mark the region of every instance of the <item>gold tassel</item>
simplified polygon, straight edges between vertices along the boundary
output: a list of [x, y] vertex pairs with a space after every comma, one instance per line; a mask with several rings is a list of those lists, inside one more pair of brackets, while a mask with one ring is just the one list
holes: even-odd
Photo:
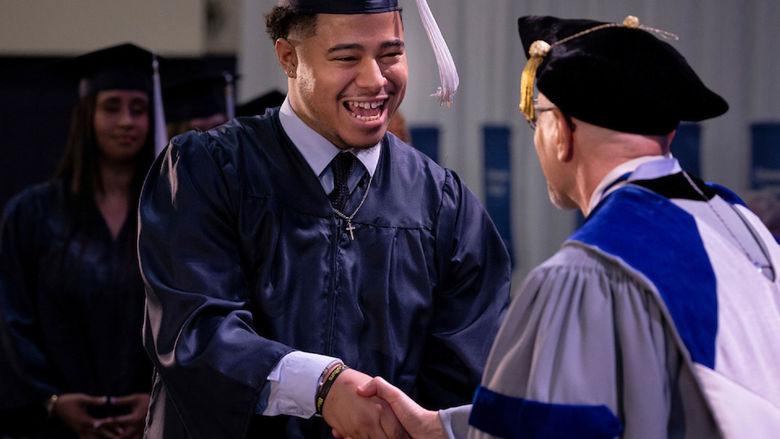
[[573, 39], [581, 37], [595, 31], [607, 28], [624, 26], [625, 28], [640, 29], [657, 34], [667, 39], [679, 40], [678, 36], [672, 33], [642, 25], [636, 16], [628, 15], [622, 23], [606, 23], [582, 31], [574, 34], [550, 44], [541, 40], [534, 41], [529, 48], [529, 59], [523, 70], [521, 78], [521, 91], [520, 110], [529, 121], [534, 119], [535, 115], [535, 111], [533, 103], [533, 95], [535, 78], [539, 67], [553, 46], [561, 45]]
[[538, 69], [551, 47], [548, 43], [537, 39], [530, 47], [529, 52], [530, 58], [525, 66], [521, 76], [521, 92], [520, 109], [528, 120], [532, 120], [534, 117], [533, 93], [536, 74]]

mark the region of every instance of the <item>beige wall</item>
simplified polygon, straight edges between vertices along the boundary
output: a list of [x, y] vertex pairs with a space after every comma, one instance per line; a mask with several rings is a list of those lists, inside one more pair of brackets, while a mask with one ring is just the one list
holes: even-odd
[[[702, 177], [739, 191], [747, 187], [750, 155], [749, 122], [760, 120], [780, 120], [780, 57], [775, 56], [780, 46], [780, 1], [776, 0], [596, 0], [576, 1], [524, 0], [428, 0], [447, 41], [460, 73], [461, 86], [452, 108], [441, 108], [429, 95], [439, 83], [432, 50], [422, 29], [414, 0], [399, 0], [405, 11], [405, 28], [411, 79], [402, 109], [409, 125], [432, 124], [442, 127], [442, 164], [457, 170], [475, 193], [483, 194], [481, 126], [486, 123], [500, 123], [512, 126], [513, 206], [515, 246], [519, 272], [523, 273], [554, 252], [573, 228], [574, 215], [556, 210], [548, 202], [545, 182], [532, 145], [532, 134], [517, 109], [520, 72], [525, 62], [516, 29], [516, 17], [528, 14], [546, 14], [620, 21], [629, 13], [638, 15], [644, 23], [679, 34], [680, 40], [673, 43], [687, 58], [708, 85], [728, 99], [731, 109], [725, 116], [703, 123], [702, 152]], [[273, 53], [273, 45], [265, 34], [263, 17], [278, 0], [0, 0], [0, 55], [69, 55], [129, 40], [167, 55], [195, 55], [235, 51], [238, 57], [240, 101], [273, 88], [286, 89], [286, 80]], [[222, 19], [209, 33], [206, 24], [206, 4], [218, 4]]]
[[79, 53], [122, 42], [130, 41], [165, 55], [188, 56], [202, 55], [206, 50], [205, 0], [0, 0], [0, 55], [65, 55]]

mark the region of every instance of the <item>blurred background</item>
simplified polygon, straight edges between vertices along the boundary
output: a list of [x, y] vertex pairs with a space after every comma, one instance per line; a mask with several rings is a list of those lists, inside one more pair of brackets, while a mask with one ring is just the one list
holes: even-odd
[[[559, 211], [549, 204], [544, 179], [533, 148], [532, 133], [518, 109], [520, 76], [525, 60], [516, 30], [516, 17], [531, 14], [589, 18], [604, 21], [621, 21], [629, 14], [638, 16], [643, 24], [678, 34], [680, 41], [671, 41], [710, 87], [730, 103], [729, 113], [714, 120], [681, 126], [672, 150], [690, 172], [733, 189], [750, 198], [760, 189], [775, 201], [780, 185], [780, 2], [772, 0], [428, 0], [460, 71], [460, 87], [452, 108], [442, 107], [430, 96], [439, 84], [435, 60], [418, 15], [414, 0], [399, 0], [403, 6], [410, 79], [401, 112], [411, 133], [411, 143], [442, 164], [457, 171], [488, 208], [513, 254], [516, 276], [520, 276], [553, 253], [582, 220], [578, 213]], [[276, 0], [0, 0], [0, 205], [25, 186], [50, 178], [65, 146], [71, 108], [77, 100], [76, 86], [41, 73], [49, 62], [129, 40], [154, 51], [170, 61], [161, 72], [164, 81], [200, 62], [239, 75], [235, 97], [239, 104], [274, 89], [285, 91], [287, 82], [274, 56], [272, 43], [265, 33], [264, 17]]]

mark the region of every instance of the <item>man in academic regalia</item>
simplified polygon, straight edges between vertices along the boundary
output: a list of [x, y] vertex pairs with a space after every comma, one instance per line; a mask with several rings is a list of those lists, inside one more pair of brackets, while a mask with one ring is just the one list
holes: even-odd
[[441, 167], [385, 131], [406, 90], [407, 71], [401, 15], [396, 0], [298, 1], [285, 2], [266, 17], [279, 62], [288, 78], [288, 95], [282, 106], [255, 117], [237, 119], [205, 133], [190, 132], [173, 139], [148, 176], [140, 204], [139, 257], [147, 288], [145, 344], [157, 368], [146, 432], [148, 437], [238, 438], [243, 437], [330, 438], [331, 428], [356, 437], [401, 437], [405, 435], [386, 404], [379, 399], [358, 397], [355, 388], [379, 374], [434, 409], [469, 402], [508, 302], [510, 268], [507, 253], [484, 208], [453, 171]]
[[[377, 394], [388, 401], [413, 437], [444, 438], [446, 426], [451, 437], [467, 437], [562, 438], [775, 438], [780, 428], [780, 247], [761, 221], [727, 188], [703, 182], [683, 171], [668, 149], [679, 121], [698, 121], [720, 115], [729, 108], [724, 100], [706, 87], [674, 47], [655, 36], [671, 34], [640, 25], [635, 16], [618, 23], [525, 16], [518, 21], [521, 39], [530, 59], [523, 73], [521, 108], [534, 129], [534, 141], [554, 205], [580, 209], [588, 220], [553, 257], [531, 272], [517, 293], [495, 342], [472, 407], [463, 407], [437, 412], [423, 410], [396, 389], [377, 379], [360, 390], [363, 397]], [[534, 77], [540, 94], [533, 99]]]

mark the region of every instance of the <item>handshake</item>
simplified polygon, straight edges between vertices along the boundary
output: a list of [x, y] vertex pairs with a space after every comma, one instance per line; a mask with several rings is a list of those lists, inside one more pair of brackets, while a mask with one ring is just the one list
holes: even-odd
[[424, 409], [404, 393], [380, 377], [372, 378], [354, 369], [344, 369], [333, 383], [322, 408], [322, 416], [332, 429], [333, 435], [337, 438], [345, 439], [384, 438], [392, 439], [409, 438], [444, 439], [448, 437], [440, 420], [438, 412]]

